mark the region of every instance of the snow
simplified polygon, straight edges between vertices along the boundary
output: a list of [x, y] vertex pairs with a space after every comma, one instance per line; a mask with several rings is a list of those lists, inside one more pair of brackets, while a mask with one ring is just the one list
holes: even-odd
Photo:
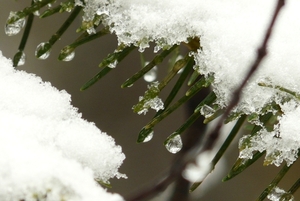
[[104, 21], [118, 37], [118, 43], [127, 45], [134, 44], [140, 47], [140, 51], [143, 51], [144, 49], [149, 47], [149, 42], [154, 41], [157, 45], [156, 49], [167, 47], [185, 41], [187, 42], [187, 38], [195, 36], [199, 34], [200, 28], [198, 25], [199, 20], [204, 13], [199, 12], [202, 3], [199, 4], [197, 0], [184, 1], [180, 0], [169, 1], [151, 0], [145, 0], [141, 1], [137, 0], [116, 0], [110, 1], [106, 0], [88, 0], [84, 9], [85, 13], [83, 17], [83, 21], [88, 21], [92, 20], [95, 14], [102, 14]]
[[288, 193], [282, 189], [281, 189], [278, 187], [274, 187], [270, 194], [267, 197], [269, 200], [274, 201], [286, 200], [287, 201], [293, 201], [295, 200], [293, 195], [289, 193]]
[[71, 96], [65, 91], [59, 91], [48, 83], [43, 82], [38, 76], [21, 71], [16, 71], [12, 66], [11, 60], [5, 58], [0, 51], [0, 84], [4, 86], [0, 89], [1, 98], [0, 105], [0, 164], [1, 168], [0, 173], [1, 177], [0, 188], [0, 200], [34, 200], [38, 199], [47, 201], [58, 200], [109, 200], [122, 200], [121, 196], [109, 193], [95, 182], [96, 179], [105, 182], [114, 177], [126, 177], [117, 171], [125, 158], [120, 146], [115, 145], [114, 139], [98, 129], [94, 124], [82, 119], [76, 108], [70, 104]]

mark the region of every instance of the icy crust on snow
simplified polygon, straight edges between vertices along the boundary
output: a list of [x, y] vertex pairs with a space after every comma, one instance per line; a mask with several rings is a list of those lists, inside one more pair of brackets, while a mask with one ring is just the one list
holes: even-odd
[[0, 51], [0, 89], [1, 98], [0, 105], [0, 173], [1, 177], [0, 188], [0, 200], [33, 200], [34, 196], [41, 200], [97, 200], [123, 200], [119, 195], [108, 193], [96, 183], [94, 179], [106, 182], [111, 178], [124, 176], [117, 171], [125, 158], [120, 146], [115, 145], [114, 139], [98, 129], [94, 124], [83, 120], [77, 110], [70, 104], [71, 96], [64, 91], [59, 91], [48, 83], [44, 83], [38, 76], [21, 71], [16, 71], [12, 66], [12, 62], [4, 57]]

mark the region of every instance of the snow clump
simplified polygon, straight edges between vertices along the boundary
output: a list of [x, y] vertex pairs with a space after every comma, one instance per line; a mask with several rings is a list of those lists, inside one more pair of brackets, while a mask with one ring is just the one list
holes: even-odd
[[0, 188], [0, 200], [6, 201], [13, 200], [43, 200], [47, 201], [60, 200], [88, 201], [95, 200], [119, 201], [123, 199], [119, 195], [106, 192], [95, 180], [105, 182], [114, 177], [126, 177], [117, 170], [125, 158], [120, 146], [115, 145], [114, 139], [98, 129], [94, 124], [82, 119], [76, 108], [70, 104], [71, 96], [65, 91], [59, 91], [33, 74], [29, 74], [23, 71], [18, 71], [13, 68], [11, 60], [5, 58], [0, 51], [0, 84], [4, 87], [0, 89], [1, 98], [0, 105], [0, 164], [1, 168], [0, 173], [1, 177]]

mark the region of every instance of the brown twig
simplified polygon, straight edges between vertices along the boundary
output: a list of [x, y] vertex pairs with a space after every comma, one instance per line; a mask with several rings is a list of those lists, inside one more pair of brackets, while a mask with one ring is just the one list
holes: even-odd
[[261, 62], [267, 54], [267, 46], [268, 42], [273, 30], [274, 25], [277, 19], [279, 13], [285, 3], [285, 0], [278, 0], [277, 5], [275, 10], [270, 24], [269, 25], [263, 41], [261, 45], [257, 51], [257, 55], [256, 59], [250, 68], [247, 75], [244, 79], [241, 85], [236, 89], [230, 102], [223, 116], [219, 120], [215, 128], [208, 136], [206, 143], [199, 149], [200, 142], [196, 143], [183, 155], [176, 160], [173, 164], [170, 171], [164, 179], [154, 185], [151, 186], [143, 191], [141, 191], [136, 195], [125, 200], [129, 201], [139, 201], [151, 198], [166, 189], [176, 178], [180, 177], [183, 170], [185, 169], [186, 165], [194, 160], [197, 154], [212, 150], [215, 143], [219, 137], [220, 129], [222, 128], [224, 120], [229, 114], [233, 108], [237, 105], [240, 99], [241, 92], [250, 78], [258, 68]]

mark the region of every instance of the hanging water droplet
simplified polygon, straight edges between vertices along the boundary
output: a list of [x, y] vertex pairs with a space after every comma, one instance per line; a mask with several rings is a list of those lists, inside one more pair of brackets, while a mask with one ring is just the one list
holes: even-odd
[[[178, 55], [175, 60], [175, 63], [180, 60], [185, 58], [181, 55]], [[177, 74], [181, 74], [183, 72], [184, 68], [181, 68], [177, 73]]]
[[37, 46], [35, 53], [35, 56], [40, 59], [47, 59], [49, 57], [51, 49], [51, 45], [48, 43], [43, 42], [41, 43]]
[[153, 138], [154, 134], [153, 130], [152, 132], [148, 134], [148, 136], [144, 139], [143, 143], [144, 141], [144, 143], [149, 141]]
[[25, 63], [25, 58], [26, 56], [24, 52], [22, 51], [20, 51], [16, 53], [13, 59], [13, 65], [14, 67], [24, 65]]
[[111, 68], [115, 68], [117, 66], [118, 62], [116, 59], [114, 62], [108, 64], [108, 67]]
[[201, 109], [200, 108], [200, 113], [206, 118], [207, 118], [211, 116], [215, 113], [215, 110], [209, 106], [207, 105], [203, 105]]
[[166, 148], [169, 152], [174, 154], [179, 152], [182, 148], [183, 145], [181, 137], [179, 134], [178, 134], [173, 137], [171, 137], [166, 141], [165, 146]]
[[145, 74], [144, 75], [143, 77], [146, 82], [152, 82], [156, 80], [157, 76], [157, 68], [156, 66], [154, 67], [149, 71]]
[[25, 64], [25, 60], [26, 56], [24, 52], [23, 51], [20, 59], [18, 63], [18, 66], [24, 65]]
[[[15, 22], [11, 24], [6, 23], [5, 27], [5, 31], [6, 35], [11, 36], [18, 34], [20, 31], [25, 25], [25, 18], [22, 18], [20, 19]], [[16, 12], [10, 12], [9, 16], [7, 20], [8, 21], [15, 17], [17, 17]]]
[[71, 61], [75, 56], [75, 52], [74, 51], [72, 52], [65, 57], [62, 61]]
[[[140, 143], [146, 142], [150, 140], [151, 140], [152, 137], [153, 137], [154, 132], [152, 128], [149, 128], [143, 127], [138, 136], [137, 142]], [[145, 140], [149, 135], [150, 137], [149, 136], [148, 140]], [[152, 136], [151, 138], [151, 134]]]

